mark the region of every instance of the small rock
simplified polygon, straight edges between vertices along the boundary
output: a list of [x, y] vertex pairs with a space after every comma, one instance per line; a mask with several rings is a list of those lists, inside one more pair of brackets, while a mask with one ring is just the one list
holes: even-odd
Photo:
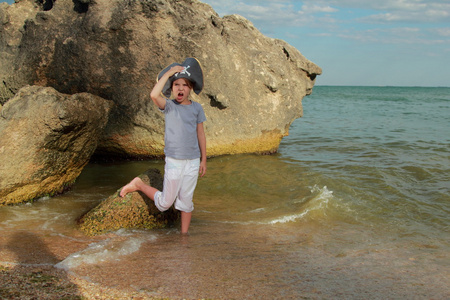
[[[118, 191], [80, 218], [78, 222], [82, 231], [88, 235], [97, 235], [118, 230], [122, 228], [144, 228], [148, 229], [163, 228], [171, 224], [180, 218], [180, 213], [174, 207], [164, 212], [160, 212], [155, 206], [152, 200], [140, 192], [129, 193], [123, 198], [119, 196], [120, 189]], [[145, 183], [149, 184], [162, 191], [163, 181], [163, 177], [158, 169], [150, 169], [139, 176]]]

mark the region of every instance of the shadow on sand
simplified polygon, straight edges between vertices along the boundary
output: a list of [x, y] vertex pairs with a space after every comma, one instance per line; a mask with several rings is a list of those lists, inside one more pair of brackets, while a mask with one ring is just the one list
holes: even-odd
[[[53, 266], [59, 261], [43, 241], [41, 237], [34, 233], [26, 231], [20, 232], [15, 232], [11, 237], [7, 238], [5, 244], [0, 246], [0, 253], [11, 253], [14, 257], [13, 261], [8, 263], [4, 262], [0, 265], [0, 299], [83, 299], [77, 286], [71, 282], [66, 272]], [[4, 257], [0, 258], [3, 262]]]

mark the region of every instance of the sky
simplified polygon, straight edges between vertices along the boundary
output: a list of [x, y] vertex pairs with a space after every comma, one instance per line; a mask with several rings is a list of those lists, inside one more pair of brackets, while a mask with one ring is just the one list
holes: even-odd
[[384, 86], [450, 86], [450, 0], [306, 0], [302, 1], [286, 0], [201, 0], [210, 5], [221, 16], [232, 14], [239, 14], [252, 22], [256, 28], [266, 36], [283, 40], [296, 48], [308, 59], [322, 68], [323, 74], [317, 77], [315, 85]]
[[316, 79], [316, 85], [385, 86], [450, 86], [450, 0], [306, 0], [302, 1], [284, 0], [260, 1], [248, 0], [201, 0], [210, 5], [221, 16], [232, 14], [238, 14], [250, 20], [258, 30], [267, 36], [284, 40], [296, 48], [308, 59], [322, 68], [323, 74]]

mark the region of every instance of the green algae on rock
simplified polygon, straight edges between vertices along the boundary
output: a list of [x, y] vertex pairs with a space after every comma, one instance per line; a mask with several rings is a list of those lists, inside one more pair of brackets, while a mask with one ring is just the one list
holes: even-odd
[[[78, 222], [81, 230], [86, 234], [92, 236], [106, 233], [124, 228], [142, 228], [149, 229], [164, 228], [179, 219], [180, 213], [172, 207], [167, 211], [161, 212], [156, 208], [152, 200], [142, 193], [138, 192], [128, 193], [123, 199], [119, 194], [119, 190], [80, 218]], [[163, 179], [159, 169], [150, 169], [138, 176], [145, 182], [162, 191]]]

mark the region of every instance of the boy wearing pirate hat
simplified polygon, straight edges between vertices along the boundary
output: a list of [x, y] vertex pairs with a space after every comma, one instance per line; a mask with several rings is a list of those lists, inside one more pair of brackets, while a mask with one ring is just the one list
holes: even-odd
[[[206, 139], [203, 124], [206, 119], [202, 106], [198, 103], [188, 99], [192, 90], [198, 95], [203, 87], [203, 74], [199, 62], [194, 58], [187, 58], [182, 64], [176, 63], [171, 64], [159, 73], [157, 82], [150, 95], [154, 103], [165, 115], [165, 146], [164, 151], [166, 158], [163, 192], [144, 183], [140, 178], [136, 177], [128, 184], [121, 189], [120, 196], [124, 197], [128, 192], [141, 191], [154, 201], [156, 206], [161, 212], [170, 208], [175, 201], [175, 209], [181, 210], [181, 234], [187, 234], [189, 229], [193, 208], [193, 196], [199, 173], [202, 178], [206, 172]], [[172, 93], [173, 99], [168, 99]]]

